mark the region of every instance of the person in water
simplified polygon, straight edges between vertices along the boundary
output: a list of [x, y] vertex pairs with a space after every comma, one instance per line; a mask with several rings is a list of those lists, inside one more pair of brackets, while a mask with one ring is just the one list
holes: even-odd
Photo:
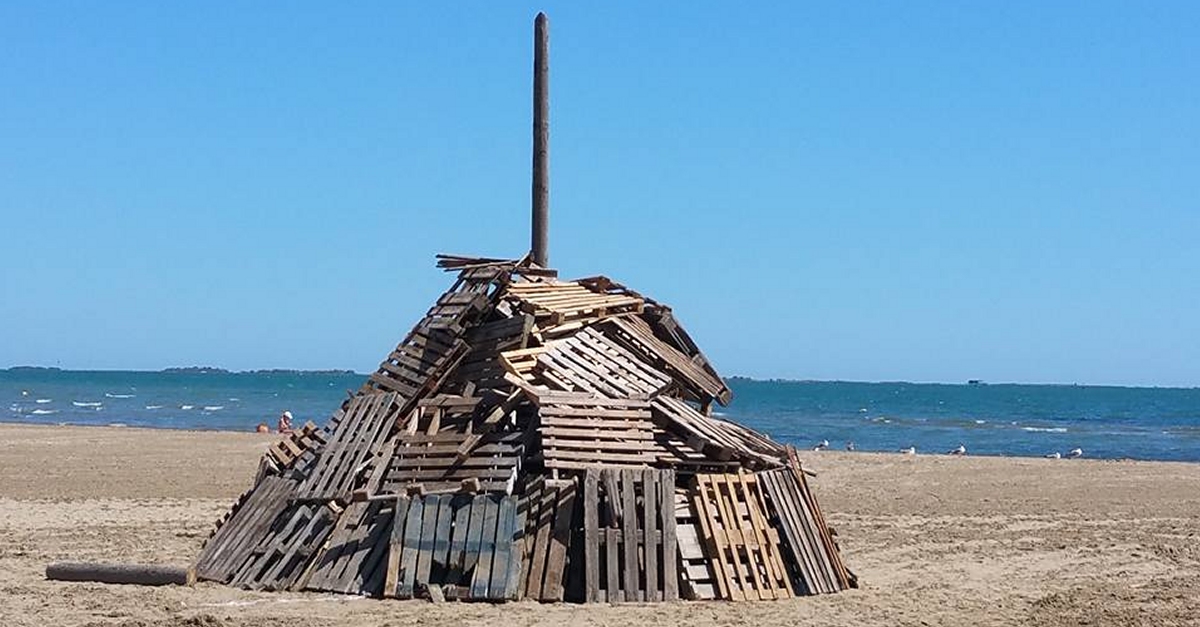
[[285, 411], [279, 416], [278, 427], [278, 433], [283, 434], [287, 434], [293, 432], [292, 421], [292, 415], [290, 411]]

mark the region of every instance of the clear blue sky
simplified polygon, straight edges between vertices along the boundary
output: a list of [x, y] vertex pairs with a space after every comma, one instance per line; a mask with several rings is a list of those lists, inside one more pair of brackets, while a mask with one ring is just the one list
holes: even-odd
[[437, 251], [519, 257], [528, 246], [531, 30], [537, 9], [550, 13], [552, 61], [551, 261], [568, 277], [605, 273], [672, 305], [724, 374], [817, 379], [960, 381], [967, 379], [1200, 386], [1200, 5], [1193, 3], [863, 3], [848, 7], [782, 3], [742, 11], [731, 4], [555, 3], [371, 3], [335, 4], [7, 2], [0, 8], [0, 365], [43, 364], [72, 368], [151, 369], [175, 365], [372, 369], [442, 291], [449, 277], [432, 268]]

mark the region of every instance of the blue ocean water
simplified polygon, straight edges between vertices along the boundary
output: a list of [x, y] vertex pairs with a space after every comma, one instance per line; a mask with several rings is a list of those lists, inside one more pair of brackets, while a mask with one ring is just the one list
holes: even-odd
[[[1200, 461], [1200, 389], [1040, 385], [965, 385], [880, 383], [761, 381], [732, 379], [735, 401], [718, 413], [804, 449], [826, 439], [835, 449], [853, 440], [858, 450], [893, 451], [915, 445], [919, 453], [942, 453], [963, 443], [971, 454], [1041, 456], [1080, 447], [1088, 457]], [[117, 424], [163, 428], [251, 430], [261, 421], [273, 426], [279, 413], [287, 408], [300, 423], [308, 419], [322, 425], [350, 391], [361, 386], [365, 375], [317, 373], [230, 373], [10, 370], [0, 372], [0, 421], [100, 425]]]

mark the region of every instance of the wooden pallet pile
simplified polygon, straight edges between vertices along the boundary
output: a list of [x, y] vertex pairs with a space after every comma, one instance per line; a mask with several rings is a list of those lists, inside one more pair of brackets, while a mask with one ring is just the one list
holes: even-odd
[[713, 416], [711, 407], [731, 401], [730, 389], [666, 306], [602, 276], [567, 282], [529, 261], [439, 255], [438, 266], [457, 275], [453, 283], [359, 389], [335, 410], [324, 429], [309, 425], [271, 447], [254, 484], [206, 542], [195, 563], [199, 578], [255, 589], [313, 590], [394, 598], [437, 596], [461, 600], [504, 601], [651, 602], [684, 599], [761, 600], [840, 591], [855, 585], [793, 451], [748, 428]]

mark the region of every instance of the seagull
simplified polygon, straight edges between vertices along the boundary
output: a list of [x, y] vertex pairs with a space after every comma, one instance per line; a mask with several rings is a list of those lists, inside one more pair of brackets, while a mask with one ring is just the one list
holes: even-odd
[[911, 446], [904, 449], [900, 449], [899, 453], [900, 452], [907, 455], [916, 455], [916, 450], [915, 446]]
[[1071, 450], [1067, 455], [1068, 458], [1080, 458], [1084, 455], [1082, 449], [1077, 447]]
[[1061, 459], [1061, 453], [1057, 452], [1053, 452], [1053, 453], [1045, 455], [1046, 458], [1051, 459]]
[[817, 444], [813, 449], [815, 451], [820, 451], [825, 450], [829, 448], [829, 441], [826, 439]]
[[850, 451], [855, 451], [856, 449], [855, 443], [852, 441], [847, 441], [845, 445], [845, 450]]
[[961, 442], [958, 447], [947, 452], [948, 455], [964, 456], [967, 452], [965, 447]]

